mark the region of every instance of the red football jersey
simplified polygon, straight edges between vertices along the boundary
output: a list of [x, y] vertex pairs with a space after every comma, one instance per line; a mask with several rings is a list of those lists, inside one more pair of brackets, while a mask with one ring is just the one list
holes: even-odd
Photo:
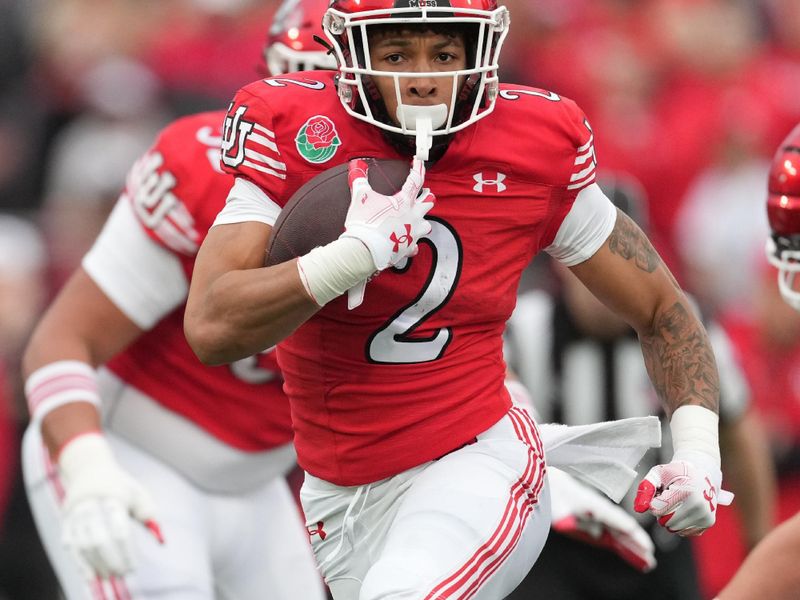
[[[443, 455], [463, 445], [497, 421], [512, 405], [504, 387], [505, 367], [502, 352], [502, 332], [515, 304], [520, 274], [535, 254], [551, 243], [579, 190], [595, 181], [592, 135], [583, 115], [572, 101], [524, 86], [504, 86], [493, 114], [455, 135], [444, 157], [428, 169], [425, 182], [438, 199], [428, 218], [434, 223], [432, 233], [420, 242], [420, 252], [403, 267], [382, 272], [367, 284], [364, 304], [349, 312], [345, 296], [334, 300], [277, 347], [292, 409], [300, 465], [315, 476], [345, 486], [379, 480]], [[240, 90], [229, 108], [223, 142], [223, 168], [256, 184], [277, 204], [284, 206], [295, 190], [316, 174], [357, 157], [401, 158], [376, 127], [346, 115], [333, 86], [333, 73], [309, 72], [256, 82]]]
[[[125, 381], [148, 395], [172, 411], [182, 415], [227, 444], [245, 451], [260, 451], [290, 442], [292, 437], [290, 413], [274, 353], [269, 352], [226, 366], [212, 367], [203, 365], [196, 357], [183, 336], [183, 304], [108, 363], [108, 367]], [[153, 146], [129, 172], [125, 194], [142, 226], [151, 238], [180, 258], [187, 277], [191, 276], [197, 251], [216, 215], [222, 207], [233, 180], [219, 168], [219, 147], [224, 111], [199, 114], [179, 119], [163, 130]]]

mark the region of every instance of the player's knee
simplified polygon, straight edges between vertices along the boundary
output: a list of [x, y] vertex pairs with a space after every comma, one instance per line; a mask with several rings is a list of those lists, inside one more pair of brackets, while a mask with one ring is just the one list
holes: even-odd
[[363, 582], [359, 596], [359, 600], [418, 600], [424, 597], [421, 578], [418, 569], [412, 569], [406, 560], [399, 558], [391, 558], [387, 557], [379, 560], [370, 568]]

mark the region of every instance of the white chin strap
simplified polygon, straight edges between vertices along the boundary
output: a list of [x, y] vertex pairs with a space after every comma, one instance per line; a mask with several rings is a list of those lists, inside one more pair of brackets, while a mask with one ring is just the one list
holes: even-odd
[[396, 116], [403, 128], [416, 134], [416, 157], [422, 160], [429, 160], [429, 151], [432, 145], [432, 131], [442, 126], [446, 121], [448, 114], [448, 107], [444, 104], [428, 106], [409, 105], [400, 103], [397, 108]]

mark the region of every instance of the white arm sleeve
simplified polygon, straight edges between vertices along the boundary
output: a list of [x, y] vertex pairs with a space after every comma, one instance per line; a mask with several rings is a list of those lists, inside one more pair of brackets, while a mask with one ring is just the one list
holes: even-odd
[[585, 188], [579, 192], [570, 211], [562, 222], [553, 242], [545, 251], [567, 267], [576, 265], [590, 258], [599, 250], [612, 231], [616, 220], [616, 208], [596, 183]]
[[112, 302], [141, 329], [149, 330], [162, 318], [184, 302], [188, 294], [188, 279], [178, 258], [149, 237], [134, 214], [129, 201], [123, 196], [118, 201], [96, 241], [82, 261], [82, 267]]
[[234, 184], [229, 192], [225, 205], [216, 218], [212, 226], [253, 221], [264, 223], [270, 226], [274, 225], [281, 210], [280, 206], [271, 199], [263, 190], [253, 183], [243, 178], [236, 178]]

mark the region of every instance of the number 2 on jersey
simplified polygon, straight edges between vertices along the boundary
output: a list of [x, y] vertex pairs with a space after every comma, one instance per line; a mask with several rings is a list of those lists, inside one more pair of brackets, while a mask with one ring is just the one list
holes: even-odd
[[[434, 361], [441, 357], [452, 338], [452, 330], [448, 327], [440, 328], [426, 338], [412, 337], [416, 329], [427, 319], [446, 304], [455, 290], [461, 271], [462, 254], [460, 241], [454, 229], [442, 220], [428, 217], [432, 227], [432, 231], [418, 242], [430, 246], [432, 253], [432, 266], [424, 287], [413, 301], [402, 308], [368, 339], [366, 350], [368, 360], [373, 363], [396, 364], [408, 364]], [[402, 273], [404, 269], [396, 269]]]

